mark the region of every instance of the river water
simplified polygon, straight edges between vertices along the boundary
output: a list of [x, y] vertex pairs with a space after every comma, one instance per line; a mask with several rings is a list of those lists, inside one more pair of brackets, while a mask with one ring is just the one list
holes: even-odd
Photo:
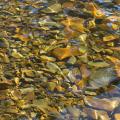
[[120, 0], [1, 0], [0, 3], [0, 120], [120, 120]]

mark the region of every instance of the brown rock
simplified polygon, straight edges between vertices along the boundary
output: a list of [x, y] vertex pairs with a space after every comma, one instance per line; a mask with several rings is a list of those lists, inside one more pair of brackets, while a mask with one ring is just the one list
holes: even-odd
[[119, 5], [120, 4], [120, 0], [114, 0], [115, 3]]
[[99, 18], [103, 18], [105, 15], [101, 9], [94, 3], [93, 2], [89, 2], [89, 3], [86, 7], [86, 9], [90, 11], [94, 17]]
[[0, 81], [0, 90], [4, 90], [9, 88], [9, 87], [13, 85], [12, 81], [8, 80], [2, 80], [4, 81]]
[[114, 116], [115, 120], [120, 120], [120, 113], [116, 113]]
[[9, 90], [0, 90], [0, 100], [8, 99], [9, 97], [8, 95], [7, 97], [8, 91]]
[[0, 62], [5, 63], [9, 63], [10, 61], [9, 60], [9, 56], [8, 58], [7, 54], [3, 53], [0, 53]]
[[107, 112], [99, 110], [95, 110], [90, 108], [85, 108], [84, 111], [87, 115], [93, 119], [98, 120], [98, 119], [103, 120], [110, 120], [109, 116], [108, 116]]
[[85, 100], [86, 105], [90, 106], [94, 108], [105, 110], [109, 111], [113, 111], [119, 104], [120, 102], [119, 98], [114, 98], [108, 99], [106, 98], [102, 99], [89, 97], [85, 97], [84, 102]]
[[54, 57], [55, 56], [60, 60], [73, 56], [76, 56], [81, 54], [78, 48], [76, 47], [69, 47], [67, 48], [58, 48], [54, 49], [52, 53], [53, 53]]
[[73, 8], [74, 7], [74, 3], [72, 2], [67, 2], [63, 3], [62, 7], [65, 8]]
[[108, 35], [103, 37], [103, 41], [108, 42], [106, 41], [111, 41], [115, 40], [119, 38], [119, 36], [115, 35]]

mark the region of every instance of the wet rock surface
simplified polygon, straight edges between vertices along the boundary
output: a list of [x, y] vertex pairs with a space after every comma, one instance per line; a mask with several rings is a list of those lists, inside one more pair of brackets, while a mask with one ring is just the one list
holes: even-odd
[[120, 118], [120, 43], [120, 4], [119, 0], [42, 0], [16, 0], [18, 1], [1, 0], [0, 3], [0, 73], [0, 120], [119, 120]]

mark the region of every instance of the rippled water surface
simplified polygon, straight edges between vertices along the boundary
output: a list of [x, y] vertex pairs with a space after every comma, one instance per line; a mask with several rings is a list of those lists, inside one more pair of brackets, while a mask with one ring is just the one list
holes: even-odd
[[0, 3], [0, 120], [120, 120], [120, 0], [1, 0]]

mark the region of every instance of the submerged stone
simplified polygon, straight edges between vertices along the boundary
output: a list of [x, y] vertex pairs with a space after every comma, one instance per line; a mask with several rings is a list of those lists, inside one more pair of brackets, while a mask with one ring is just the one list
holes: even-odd
[[4, 38], [0, 38], [0, 48], [8, 48], [9, 46], [9, 42], [5, 39]]
[[85, 104], [91, 107], [99, 109], [109, 111], [113, 111], [117, 106], [118, 108], [118, 106], [120, 102], [119, 98], [113, 98], [109, 99], [105, 98], [102, 99], [89, 97], [85, 97], [84, 102], [85, 100]]
[[61, 11], [62, 9], [61, 8], [61, 4], [57, 3], [56, 3], [54, 4], [53, 4], [47, 8], [42, 10], [44, 13], [57, 13]]
[[114, 69], [112, 68], [103, 68], [96, 70], [92, 72], [90, 78], [89, 82], [90, 86], [97, 89], [97, 88], [104, 87], [108, 85], [112, 82], [116, 80], [117, 80], [117, 76]]

